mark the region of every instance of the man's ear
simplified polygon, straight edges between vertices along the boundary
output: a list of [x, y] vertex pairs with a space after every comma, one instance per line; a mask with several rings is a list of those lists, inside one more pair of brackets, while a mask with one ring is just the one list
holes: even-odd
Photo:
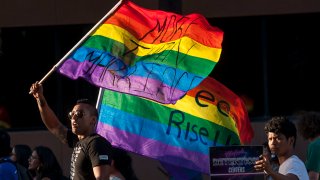
[[90, 122], [90, 125], [94, 125], [94, 127], [97, 123], [97, 118], [93, 116]]
[[289, 137], [289, 143], [293, 145], [294, 143], [294, 137]]

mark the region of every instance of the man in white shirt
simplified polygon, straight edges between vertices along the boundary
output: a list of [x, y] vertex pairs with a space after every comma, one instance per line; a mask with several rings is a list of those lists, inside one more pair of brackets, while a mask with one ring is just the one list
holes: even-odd
[[275, 172], [272, 168], [269, 161], [268, 157], [262, 156], [261, 160], [256, 161], [255, 169], [258, 171], [263, 171], [270, 176], [275, 180], [285, 180], [289, 179], [298, 180], [309, 180], [308, 174], [306, 168], [304, 164], [294, 153], [294, 149], [296, 141], [297, 131], [295, 125], [285, 117], [281, 116], [274, 117], [266, 124], [264, 129], [268, 139], [268, 144], [270, 149], [272, 153], [276, 154], [278, 158], [280, 166], [279, 168], [279, 172]]

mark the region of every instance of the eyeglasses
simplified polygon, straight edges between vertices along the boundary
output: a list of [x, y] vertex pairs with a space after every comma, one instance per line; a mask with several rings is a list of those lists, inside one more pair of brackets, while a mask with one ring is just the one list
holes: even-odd
[[75, 116], [77, 120], [78, 119], [83, 117], [85, 113], [82, 111], [72, 111], [68, 113], [68, 117], [70, 121], [74, 115]]

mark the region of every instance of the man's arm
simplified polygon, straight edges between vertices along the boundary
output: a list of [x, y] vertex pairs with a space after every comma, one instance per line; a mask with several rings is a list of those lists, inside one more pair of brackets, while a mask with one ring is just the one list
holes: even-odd
[[273, 178], [271, 179], [278, 180], [299, 180], [299, 178], [295, 175], [290, 173], [285, 175], [281, 174], [277, 172], [274, 172], [273, 170], [272, 174], [268, 174]]
[[60, 122], [58, 118], [48, 104], [43, 94], [43, 89], [42, 85], [37, 82], [31, 85], [30, 91], [36, 100], [41, 117], [41, 118], [43, 122], [50, 132], [54, 135], [61, 141], [66, 144], [67, 142], [67, 128]]
[[111, 166], [109, 165], [101, 165], [93, 167], [94, 177], [95, 175], [96, 180], [109, 180], [110, 173], [111, 169]]
[[272, 179], [277, 180], [298, 180], [298, 177], [296, 175], [289, 173], [285, 175], [279, 173], [273, 170], [268, 158], [264, 156], [261, 159], [256, 161], [254, 166], [255, 170], [259, 171], [263, 171], [268, 175], [272, 177]]

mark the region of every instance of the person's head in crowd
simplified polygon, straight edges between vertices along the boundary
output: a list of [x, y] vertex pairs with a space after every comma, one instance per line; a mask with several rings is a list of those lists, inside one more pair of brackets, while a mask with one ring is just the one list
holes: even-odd
[[302, 137], [307, 140], [312, 140], [319, 136], [320, 136], [320, 114], [319, 112], [311, 111], [303, 111], [298, 114], [299, 116], [298, 122], [297, 124], [298, 130]]
[[320, 155], [319, 151], [320, 145], [320, 114], [319, 112], [311, 111], [300, 111], [298, 115], [298, 122], [297, 124], [299, 132], [304, 139], [309, 141], [309, 143], [307, 147], [307, 152], [305, 161], [305, 165], [308, 171], [309, 179], [312, 180], [318, 180], [320, 176]]
[[11, 160], [10, 158], [11, 152], [11, 144], [10, 146], [11, 141], [10, 136], [7, 131], [3, 130], [0, 129], [0, 157], [1, 161], [0, 166], [0, 180], [14, 180], [18, 179], [17, 167], [15, 165]]
[[36, 173], [36, 179], [41, 179], [45, 177], [52, 179], [55, 179], [52, 177], [57, 177], [61, 178], [63, 173], [61, 168], [56, 158], [56, 157], [50, 148], [43, 146], [38, 146], [33, 149], [33, 150], [31, 155], [29, 159], [29, 170], [31, 171], [35, 171]]
[[3, 157], [10, 156], [11, 152], [11, 140], [10, 136], [7, 131], [3, 130], [0, 129], [0, 157]]
[[132, 167], [132, 159], [128, 152], [120, 148], [114, 147], [113, 148], [113, 158], [112, 167], [113, 171], [121, 172], [119, 173], [127, 180], [137, 180], [138, 178], [136, 176], [134, 171]]
[[295, 126], [287, 117], [283, 116], [276, 116], [272, 118], [271, 119], [271, 120], [267, 122], [264, 128], [264, 130], [266, 134], [268, 139], [268, 143], [270, 150], [278, 156], [279, 155], [283, 155], [288, 153], [292, 153], [293, 150], [295, 146], [297, 135], [297, 131]]
[[11, 160], [18, 163], [28, 169], [29, 163], [29, 161], [28, 160], [31, 155], [32, 152], [30, 147], [28, 145], [24, 144], [18, 144], [14, 146], [13, 145], [11, 156]]

